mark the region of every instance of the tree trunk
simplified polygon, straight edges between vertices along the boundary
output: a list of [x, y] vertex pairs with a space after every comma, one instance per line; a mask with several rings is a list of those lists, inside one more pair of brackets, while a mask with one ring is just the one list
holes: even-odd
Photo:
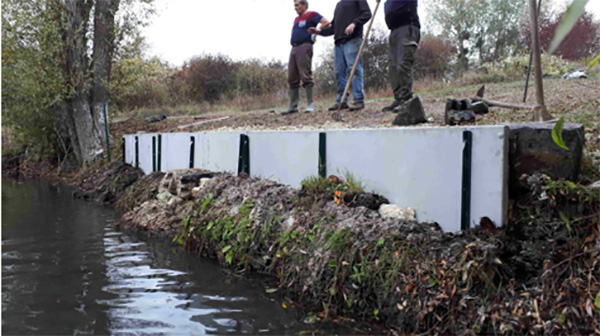
[[532, 45], [533, 57], [535, 68], [535, 77], [536, 99], [538, 106], [534, 111], [534, 121], [542, 121], [551, 120], [552, 118], [545, 105], [543, 86], [543, 77], [541, 63], [541, 57], [540, 44], [538, 30], [539, 30], [536, 0], [529, 0], [530, 17], [531, 23]]
[[95, 8], [94, 23], [93, 73], [92, 93], [92, 112], [96, 137], [100, 139], [101, 143], [105, 143], [105, 124], [103, 115], [105, 103], [108, 106], [109, 96], [108, 84], [109, 84], [113, 53], [114, 49], [115, 31], [114, 19], [119, 5], [119, 0], [97, 0]]
[[93, 0], [61, 0], [64, 11], [64, 34], [66, 54], [66, 60], [65, 65], [69, 87], [73, 89], [66, 100], [68, 110], [64, 118], [67, 126], [75, 154], [80, 162], [91, 162], [100, 156], [104, 151], [104, 123], [102, 111], [102, 105], [108, 101], [108, 83], [113, 50], [114, 28], [114, 17], [118, 4], [118, 0], [96, 0], [95, 15], [93, 63], [93, 81], [89, 80], [88, 71], [89, 62], [87, 48], [87, 40], [86, 36], [91, 10], [94, 4]]

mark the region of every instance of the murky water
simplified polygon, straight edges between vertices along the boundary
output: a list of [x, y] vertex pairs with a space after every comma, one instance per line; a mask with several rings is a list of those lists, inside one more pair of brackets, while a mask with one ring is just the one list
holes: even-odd
[[20, 184], [3, 180], [2, 191], [2, 334], [42, 334], [46, 335], [99, 334], [297, 334], [311, 328], [300, 321], [299, 313], [283, 309], [280, 302], [271, 300], [265, 292], [262, 282], [228, 277], [217, 264], [177, 251], [169, 242], [145, 238], [119, 231], [114, 225], [116, 214], [111, 209], [87, 202], [71, 199], [71, 190], [44, 183]]

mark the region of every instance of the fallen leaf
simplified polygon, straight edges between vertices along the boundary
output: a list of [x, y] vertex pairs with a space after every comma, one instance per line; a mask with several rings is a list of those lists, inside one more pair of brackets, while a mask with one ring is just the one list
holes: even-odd
[[588, 299], [585, 305], [585, 310], [590, 317], [593, 317], [593, 307], [592, 303], [590, 299]]

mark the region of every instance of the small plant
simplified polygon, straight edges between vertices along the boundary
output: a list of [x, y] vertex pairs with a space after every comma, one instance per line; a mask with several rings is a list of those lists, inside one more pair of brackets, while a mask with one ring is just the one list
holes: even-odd
[[344, 174], [344, 175], [346, 182], [347, 187], [348, 185], [348, 193], [355, 194], [360, 194], [364, 192], [364, 187], [362, 183], [355, 175], [348, 171], [347, 170]]
[[318, 196], [326, 194], [330, 192], [332, 184], [330, 180], [326, 178], [319, 176], [312, 176], [302, 180], [301, 185], [303, 190], [310, 195], [318, 197]]
[[333, 199], [338, 204], [343, 206], [348, 195], [352, 198], [364, 192], [364, 188], [361, 181], [356, 176], [347, 170], [344, 174], [345, 180], [333, 175], [328, 178], [318, 177], [309, 177], [303, 180], [301, 184], [303, 189], [308, 195], [313, 196], [316, 200], [325, 198], [326, 199]]

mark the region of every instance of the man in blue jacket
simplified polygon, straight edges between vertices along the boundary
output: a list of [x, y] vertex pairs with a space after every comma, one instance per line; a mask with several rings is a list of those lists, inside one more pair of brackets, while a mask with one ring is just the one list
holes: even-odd
[[413, 98], [413, 67], [415, 59], [414, 55], [418, 47], [420, 40], [420, 30], [421, 26], [417, 10], [418, 0], [387, 0], [384, 7], [386, 24], [391, 31], [389, 38], [389, 48], [390, 65], [389, 72], [390, 80], [394, 96], [394, 102], [390, 105], [383, 108], [383, 111], [391, 111], [398, 112], [401, 108], [403, 104]]
[[312, 66], [313, 48], [314, 40], [308, 30], [319, 25], [324, 28], [330, 24], [328, 20], [316, 12], [308, 11], [308, 4], [307, 0], [294, 0], [294, 7], [298, 15], [295, 19], [292, 30], [291, 41], [292, 49], [290, 55], [288, 67], [288, 78], [290, 102], [289, 108], [281, 113], [285, 115], [298, 112], [299, 95], [300, 83], [305, 88], [307, 100], [307, 107], [304, 112], [309, 113], [314, 111], [314, 106], [313, 93], [314, 83], [312, 71]]
[[350, 108], [352, 112], [364, 108], [365, 95], [364, 91], [362, 59], [360, 59], [354, 76], [352, 80], [352, 85], [353, 105], [349, 107], [347, 103], [347, 96], [345, 101], [341, 101], [348, 79], [349, 73], [353, 67], [363, 39], [363, 26], [372, 18], [372, 13], [366, 0], [340, 0], [336, 6], [333, 19], [330, 26], [324, 29], [313, 28], [308, 30], [310, 34], [319, 34], [323, 36], [329, 36], [334, 35], [335, 47], [334, 51], [335, 69], [338, 93], [336, 104], [329, 109], [330, 111], [337, 110], [341, 106], [342, 109]]

